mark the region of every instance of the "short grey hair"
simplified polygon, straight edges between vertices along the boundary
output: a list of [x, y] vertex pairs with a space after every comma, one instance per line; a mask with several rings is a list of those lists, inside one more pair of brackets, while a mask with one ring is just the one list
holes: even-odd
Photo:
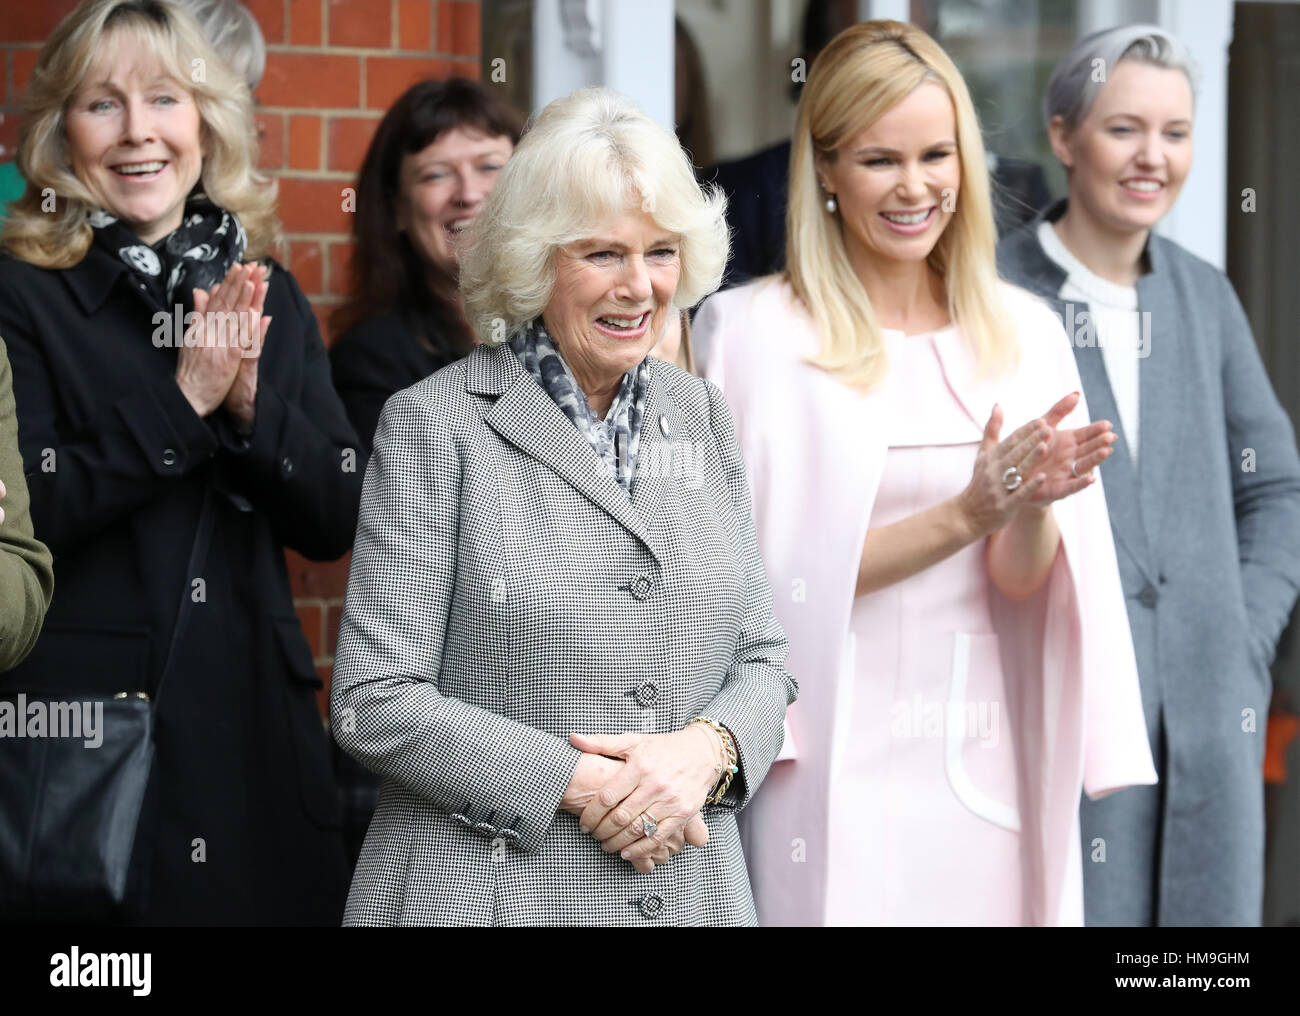
[[[1073, 129], [1086, 117], [1111, 72], [1122, 60], [1131, 60], [1182, 72], [1187, 78], [1195, 99], [1195, 80], [1188, 51], [1180, 40], [1157, 26], [1145, 23], [1105, 29], [1086, 36], [1058, 63], [1048, 83], [1043, 106], [1045, 124], [1049, 127], [1054, 117], [1060, 115], [1067, 129]], [[1100, 81], [1094, 71], [1099, 66], [1105, 72]]]
[[689, 160], [675, 136], [642, 113], [632, 101], [606, 88], [587, 88], [549, 103], [528, 127], [479, 214], [470, 225], [471, 237], [459, 256], [460, 289], [468, 318], [483, 342], [497, 345], [523, 330], [550, 303], [555, 281], [555, 254], [560, 248], [592, 237], [601, 222], [640, 207], [665, 231], [678, 235], [681, 272], [673, 306], [687, 309], [718, 288], [729, 251], [725, 195], [716, 187], [701, 189]]
[[266, 46], [264, 37], [256, 18], [248, 8], [237, 0], [172, 0], [191, 14], [218, 55], [239, 77], [247, 82], [250, 92], [256, 90], [265, 71], [266, 61]]

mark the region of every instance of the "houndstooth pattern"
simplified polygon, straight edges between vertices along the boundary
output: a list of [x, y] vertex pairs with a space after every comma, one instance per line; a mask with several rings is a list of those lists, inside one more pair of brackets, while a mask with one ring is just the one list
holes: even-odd
[[[731, 925], [757, 922], [735, 819], [780, 751], [784, 712], [798, 690], [784, 666], [788, 649], [756, 545], [747, 482], [729, 411], [717, 387], [668, 364], [651, 360], [638, 470], [631, 499], [606, 472], [593, 449], [507, 347], [483, 348], [389, 399], [379, 422], [367, 475], [335, 661], [331, 701], [333, 730], [343, 748], [385, 778], [354, 878], [343, 922], [350, 925]], [[568, 732], [676, 731], [697, 713], [716, 717], [736, 735], [741, 769], [726, 800], [703, 811], [711, 839], [704, 850], [687, 849], [647, 877], [579, 831], [576, 817], [556, 810], [580, 754], [566, 741]]]

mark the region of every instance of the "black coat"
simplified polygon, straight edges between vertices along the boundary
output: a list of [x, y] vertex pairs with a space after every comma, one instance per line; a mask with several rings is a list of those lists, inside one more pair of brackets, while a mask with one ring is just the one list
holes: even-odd
[[422, 341], [396, 313], [387, 313], [362, 320], [338, 337], [329, 349], [333, 382], [351, 421], [368, 454], [371, 447], [379, 416], [387, 399], [396, 392], [411, 386], [450, 363], [461, 358], [469, 350], [453, 351], [447, 343], [436, 346]]
[[[26, 663], [0, 678], [6, 689], [100, 694], [142, 690], [154, 695], [184, 591], [199, 590], [157, 711], [156, 754], [133, 866], [133, 878], [149, 888], [142, 923], [209, 924], [338, 924], [347, 887], [338, 800], [316, 698], [321, 683], [294, 611], [284, 555], [286, 545], [317, 561], [337, 558], [351, 547], [366, 459], [329, 380], [326, 352], [310, 307], [292, 276], [274, 262], [265, 309], [274, 319], [260, 360], [255, 429], [250, 443], [239, 440], [221, 410], [204, 420], [194, 412], [174, 381], [177, 349], [155, 346], [154, 307], [124, 265], [94, 247], [74, 269], [48, 270], [0, 256], [0, 327], [12, 362], [22, 450], [36, 532], [55, 554], [56, 591], [42, 636]], [[215, 521], [199, 587], [185, 574], [204, 490], [214, 489]]]

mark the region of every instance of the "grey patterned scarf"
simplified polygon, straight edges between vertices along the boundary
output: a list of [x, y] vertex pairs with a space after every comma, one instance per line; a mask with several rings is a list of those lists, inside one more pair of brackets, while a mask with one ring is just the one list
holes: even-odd
[[641, 424], [647, 387], [646, 359], [625, 374], [605, 420], [600, 420], [590, 408], [585, 395], [545, 328], [539, 316], [526, 330], [511, 341], [511, 346], [525, 367], [590, 443], [612, 477], [630, 494], [635, 473]]

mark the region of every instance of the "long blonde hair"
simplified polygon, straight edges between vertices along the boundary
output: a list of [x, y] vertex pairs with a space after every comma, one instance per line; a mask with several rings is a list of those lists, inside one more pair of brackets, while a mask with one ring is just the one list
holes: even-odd
[[1014, 362], [1016, 350], [1009, 320], [999, 296], [995, 256], [996, 237], [985, 154], [977, 117], [964, 81], [946, 53], [925, 32], [902, 22], [879, 20], [857, 24], [840, 33], [817, 57], [802, 93], [792, 147], [789, 181], [786, 279], [814, 321], [821, 340], [820, 352], [809, 360], [852, 387], [869, 390], [882, 382], [888, 367], [882, 332], [866, 291], [853, 270], [845, 246], [841, 218], [826, 212], [818, 182], [816, 156], [834, 161], [837, 151], [928, 80], [943, 86], [954, 104], [961, 183], [955, 212], [927, 261], [943, 277], [950, 316], [972, 343], [982, 371]]
[[[226, 67], [187, 12], [166, 0], [84, 0], [55, 29], [40, 51], [27, 91], [17, 156], [18, 167], [27, 183], [25, 194], [10, 206], [1, 242], [12, 255], [44, 268], [70, 268], [83, 260], [93, 237], [87, 214], [98, 207], [94, 197], [73, 171], [65, 130], [65, 108], [98, 58], [111, 50], [112, 34], [131, 30], [152, 50], [169, 73], [193, 95], [200, 117], [205, 150], [201, 179], [204, 192], [216, 204], [238, 215], [248, 236], [247, 260], [264, 256], [279, 238], [279, 223], [274, 211], [277, 186], [256, 167], [258, 146], [248, 85]], [[42, 210], [46, 188], [56, 197], [53, 213]]]

